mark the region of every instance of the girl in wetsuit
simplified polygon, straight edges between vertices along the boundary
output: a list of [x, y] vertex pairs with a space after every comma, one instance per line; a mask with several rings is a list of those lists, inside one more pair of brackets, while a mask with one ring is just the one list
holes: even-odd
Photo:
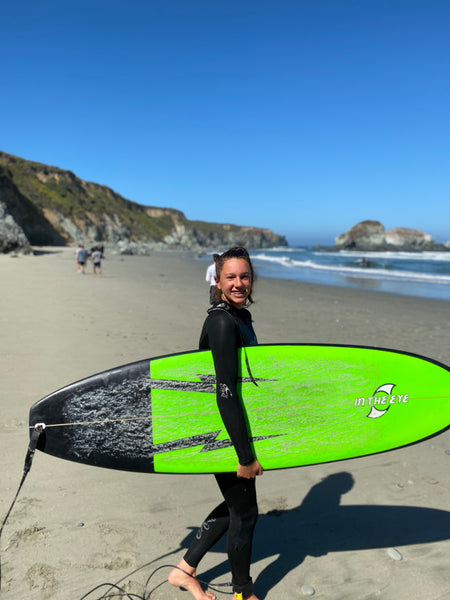
[[238, 347], [258, 344], [252, 325], [250, 312], [244, 307], [252, 302], [252, 289], [254, 274], [250, 258], [245, 248], [233, 248], [218, 257], [216, 264], [216, 279], [215, 302], [209, 310], [200, 337], [200, 349], [211, 349], [215, 365], [217, 403], [223, 421], [235, 449], [238, 461], [236, 473], [220, 473], [215, 476], [224, 499], [208, 516], [198, 531], [196, 537], [184, 557], [169, 575], [169, 582], [173, 585], [185, 588], [198, 600], [212, 600], [213, 594], [204, 591], [195, 577], [198, 564], [209, 549], [227, 532], [227, 551], [231, 569], [234, 595], [235, 600], [256, 600], [250, 575], [250, 567], [253, 533], [258, 514], [255, 484], [255, 477], [262, 474], [262, 468], [255, 456], [249, 440], [249, 436], [240, 397], [237, 390], [238, 372]]

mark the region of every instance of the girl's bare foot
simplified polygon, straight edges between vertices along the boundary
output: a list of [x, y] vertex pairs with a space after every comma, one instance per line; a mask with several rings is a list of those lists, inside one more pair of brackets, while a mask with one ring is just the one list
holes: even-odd
[[168, 580], [171, 585], [183, 588], [191, 593], [196, 600], [215, 600], [215, 596], [209, 591], [204, 591], [200, 584], [196, 578], [196, 570], [192, 567], [183, 559], [182, 559], [175, 568], [173, 568], [169, 575]]

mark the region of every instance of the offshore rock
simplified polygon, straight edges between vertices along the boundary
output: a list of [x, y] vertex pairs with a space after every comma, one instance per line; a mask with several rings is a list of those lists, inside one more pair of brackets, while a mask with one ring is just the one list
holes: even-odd
[[431, 235], [422, 232], [419, 230], [399, 227], [390, 229], [386, 232], [385, 240], [387, 244], [394, 246], [400, 249], [409, 248], [413, 248], [419, 250], [426, 249], [435, 243]]
[[400, 227], [393, 228], [386, 231], [384, 226], [378, 221], [365, 220], [355, 225], [346, 232], [335, 238], [335, 248], [339, 249], [363, 251], [400, 251], [448, 250], [444, 244], [437, 244], [430, 235], [419, 230]]
[[385, 227], [378, 221], [367, 220], [357, 224], [344, 233], [335, 238], [335, 245], [341, 249], [364, 250], [373, 250], [385, 244]]

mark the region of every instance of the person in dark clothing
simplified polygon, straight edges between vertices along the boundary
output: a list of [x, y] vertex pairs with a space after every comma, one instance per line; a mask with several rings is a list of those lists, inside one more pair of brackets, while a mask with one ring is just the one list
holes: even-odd
[[194, 540], [183, 558], [169, 575], [169, 582], [173, 585], [185, 588], [198, 600], [211, 600], [215, 596], [208, 591], [204, 591], [196, 578], [196, 569], [201, 559], [222, 536], [227, 532], [227, 550], [232, 576], [234, 600], [258, 600], [254, 594], [250, 570], [253, 533], [258, 515], [255, 480], [263, 471], [251, 446], [241, 399], [238, 392], [238, 347], [258, 344], [252, 324], [251, 313], [244, 307], [252, 303], [252, 290], [254, 279], [253, 267], [247, 251], [240, 247], [235, 247], [220, 255], [216, 263], [216, 281], [215, 300], [204, 323], [200, 338], [199, 349], [211, 349], [216, 373], [216, 395], [219, 412], [237, 454], [237, 467], [234, 473], [219, 473], [215, 476], [224, 500], [207, 517], [198, 531]]

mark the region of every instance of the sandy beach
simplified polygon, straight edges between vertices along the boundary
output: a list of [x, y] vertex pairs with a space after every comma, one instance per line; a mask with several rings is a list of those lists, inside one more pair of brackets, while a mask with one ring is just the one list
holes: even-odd
[[[258, 598], [267, 600], [304, 598], [314, 590], [317, 600], [443, 600], [450, 597], [448, 558], [450, 551], [450, 430], [438, 436], [407, 448], [349, 461], [267, 473], [257, 480], [260, 516], [256, 532], [252, 573]], [[179, 254], [158, 254], [148, 257], [105, 255], [102, 278], [93, 276], [90, 264], [85, 275], [77, 274], [74, 248], [47, 248], [36, 256], [0, 256], [1, 300], [0, 391], [1, 521], [11, 504], [21, 479], [28, 440], [28, 410], [33, 403], [60, 387], [107, 368], [148, 357], [195, 349], [208, 305], [209, 288], [204, 279], [207, 264]], [[97, 599], [107, 592], [108, 586], [86, 595], [98, 585], [117, 582], [129, 592], [143, 597], [146, 581], [157, 568], [145, 591], [153, 599], [187, 600], [188, 594], [165, 583], [170, 567], [181, 559], [186, 540], [220, 498], [213, 476], [148, 475], [93, 468], [38, 453], [1, 537], [2, 584], [0, 598], [7, 600], [62, 600]], [[277, 280], [257, 279], [251, 312], [260, 343], [327, 343], [367, 345], [414, 352], [450, 365], [450, 306], [448, 302]], [[223, 542], [202, 562], [198, 577], [214, 584], [231, 581]], [[222, 587], [215, 594], [225, 600], [231, 588]]]

